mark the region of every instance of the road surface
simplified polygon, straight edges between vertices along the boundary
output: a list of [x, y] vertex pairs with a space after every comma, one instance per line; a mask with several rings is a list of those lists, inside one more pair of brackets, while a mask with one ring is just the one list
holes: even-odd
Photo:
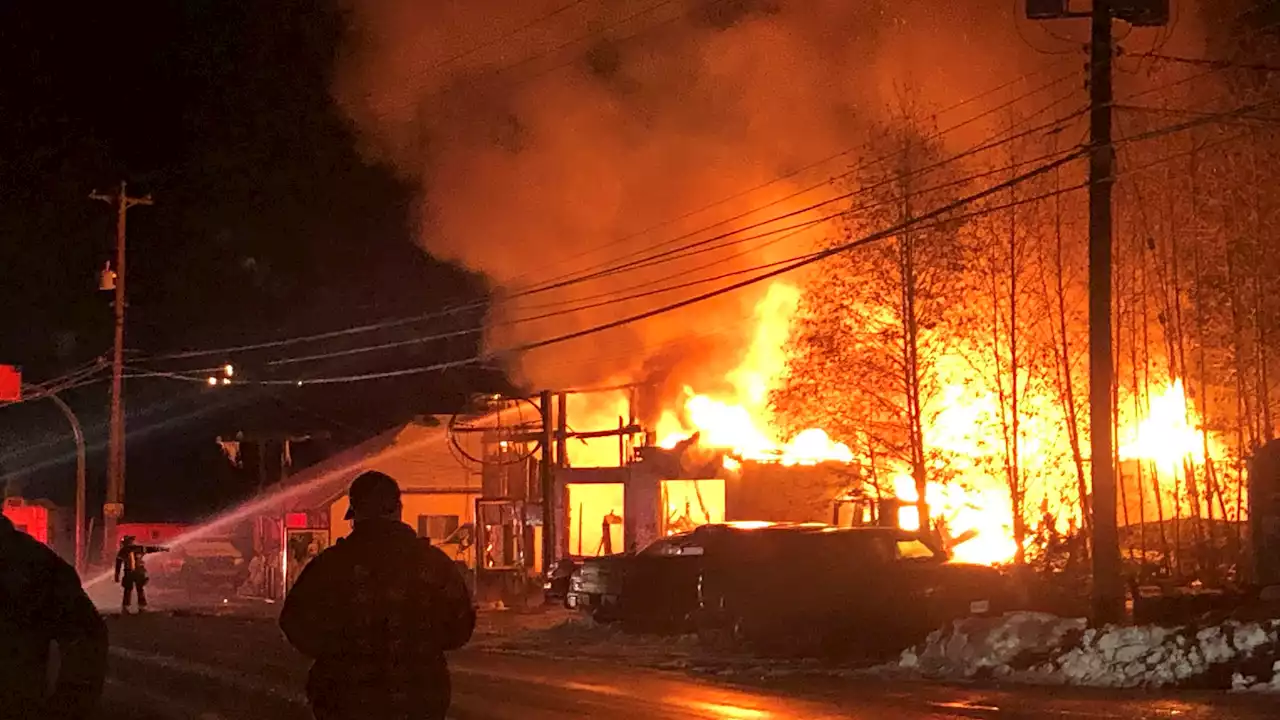
[[[593, 661], [558, 661], [463, 650], [454, 656], [454, 720], [561, 720], [569, 718], [609, 718], [613, 720], [759, 720], [850, 718], [865, 720], [942, 720], [965, 718], [999, 720], [1157, 720], [1258, 720], [1275, 716], [1274, 699], [1213, 694], [1157, 697], [1153, 695], [1073, 692], [1035, 688], [989, 690], [920, 683], [889, 683], [866, 680], [783, 680], [768, 688], [717, 683], [687, 676]], [[273, 623], [263, 619], [160, 614], [109, 618], [112, 638], [111, 670], [102, 715], [103, 720], [285, 720], [309, 718], [301, 692], [306, 665], [282, 640]]]

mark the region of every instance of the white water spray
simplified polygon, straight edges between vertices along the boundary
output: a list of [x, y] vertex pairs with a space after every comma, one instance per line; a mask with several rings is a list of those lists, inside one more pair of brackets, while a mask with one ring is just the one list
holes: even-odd
[[[431, 442], [447, 440], [447, 432], [442, 428], [438, 434], [434, 433], [405, 443], [399, 443], [382, 449], [370, 457], [360, 457], [323, 473], [303, 483], [277, 486], [260, 496], [244, 502], [174, 537], [165, 544], [169, 548], [176, 548], [192, 541], [218, 534], [253, 516], [262, 514], [283, 513], [282, 504], [290, 500], [341, 478], [352, 478], [361, 471], [381, 462], [418, 449]], [[84, 589], [89, 590], [114, 577], [114, 567], [103, 571], [82, 582]]]

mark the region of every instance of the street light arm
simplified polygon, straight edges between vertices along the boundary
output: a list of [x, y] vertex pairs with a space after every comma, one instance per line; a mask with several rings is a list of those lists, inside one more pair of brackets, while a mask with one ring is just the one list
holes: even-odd
[[[76, 447], [75, 527], [74, 539], [75, 545], [74, 559], [76, 572], [84, 573], [85, 544], [84, 540], [86, 492], [86, 453], [85, 442], [81, 424], [71, 407], [55, 393], [46, 391], [42, 395], [53, 402], [71, 425]], [[39, 390], [28, 384], [27, 389], [33, 391]]]

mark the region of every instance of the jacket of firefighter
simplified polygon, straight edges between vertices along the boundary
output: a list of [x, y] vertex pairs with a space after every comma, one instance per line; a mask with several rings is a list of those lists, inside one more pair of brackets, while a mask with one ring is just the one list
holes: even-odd
[[307, 694], [317, 718], [443, 718], [450, 702], [450, 683], [444, 652], [464, 646], [474, 631], [476, 616], [465, 582], [453, 561], [402, 522], [370, 518], [356, 523], [351, 534], [320, 554], [304, 568], [287, 597], [280, 615], [280, 626], [293, 647], [315, 660], [307, 685]]
[[118, 551], [115, 562], [115, 578], [118, 583], [123, 578], [142, 583], [147, 582], [147, 573], [144, 559], [146, 555], [167, 552], [167, 548], [156, 546], [147, 546], [139, 545], [128, 539]]
[[[81, 586], [77, 573], [48, 547], [14, 527], [9, 520], [0, 515], [0, 719], [21, 718], [79, 719], [91, 716], [101, 696], [107, 661], [107, 630], [103, 620]], [[50, 678], [50, 643], [56, 644], [58, 655], [56, 678]]]

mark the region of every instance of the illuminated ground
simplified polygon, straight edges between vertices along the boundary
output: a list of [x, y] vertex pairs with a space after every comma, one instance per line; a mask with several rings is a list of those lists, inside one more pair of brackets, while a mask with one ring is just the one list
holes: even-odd
[[[455, 719], [528, 720], [599, 717], [632, 720], [828, 718], [931, 720], [985, 718], [1153, 720], [1157, 718], [1247, 720], [1274, 717], [1274, 699], [1217, 695], [1156, 696], [1024, 688], [996, 690], [791, 674], [765, 680], [738, 673], [734, 685], [683, 672], [658, 671], [595, 658], [573, 660], [515, 656], [473, 649], [455, 655]], [[108, 720], [276, 720], [309, 718], [300, 694], [306, 666], [284, 643], [270, 618], [157, 613], [138, 617], [111, 617], [112, 672], [102, 717]], [[499, 626], [508, 619], [492, 616], [485, 619], [480, 645], [507, 631]]]

